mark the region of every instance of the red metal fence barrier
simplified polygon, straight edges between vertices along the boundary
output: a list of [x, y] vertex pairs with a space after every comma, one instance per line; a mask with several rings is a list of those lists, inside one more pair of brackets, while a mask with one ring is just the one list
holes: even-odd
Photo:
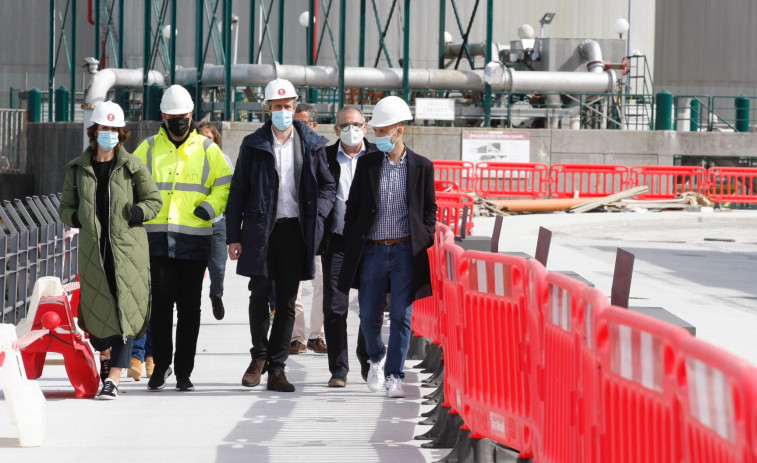
[[719, 167], [711, 167], [708, 171], [708, 178], [709, 188], [708, 197], [714, 201], [719, 202], [750, 203], [757, 203], [757, 169], [753, 168]]
[[450, 182], [458, 186], [460, 191], [469, 192], [475, 191], [475, 187], [476, 171], [473, 162], [452, 160], [432, 160], [434, 165], [435, 181], [443, 181]]
[[553, 164], [550, 168], [550, 196], [554, 198], [601, 197], [620, 192], [628, 188], [628, 168], [620, 165], [561, 164]]
[[707, 194], [707, 169], [696, 166], [635, 166], [630, 169], [630, 186], [637, 186], [647, 185], [650, 191], [637, 196], [637, 200], [660, 200], [675, 199], [678, 194], [691, 191], [702, 194]]
[[488, 198], [546, 198], [549, 193], [549, 169], [547, 165], [542, 163], [513, 163], [491, 162], [476, 163], [476, 186], [475, 191], [477, 195]]

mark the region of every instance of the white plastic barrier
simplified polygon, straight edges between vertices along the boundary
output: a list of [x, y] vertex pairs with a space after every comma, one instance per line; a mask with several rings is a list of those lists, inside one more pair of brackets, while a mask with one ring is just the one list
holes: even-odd
[[46, 425], [45, 412], [45, 398], [36, 382], [27, 379], [22, 359], [19, 351], [10, 346], [16, 339], [16, 330], [14, 325], [6, 324], [0, 324], [0, 389], [2, 389], [9, 412], [11, 423], [18, 428], [19, 442], [22, 447], [40, 446], [44, 438]]

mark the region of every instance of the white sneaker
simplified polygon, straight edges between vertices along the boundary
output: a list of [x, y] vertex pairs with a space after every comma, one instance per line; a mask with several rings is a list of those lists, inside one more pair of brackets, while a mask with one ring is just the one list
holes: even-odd
[[386, 393], [388, 398], [405, 398], [406, 396], [404, 391], [402, 387], [402, 380], [396, 376], [392, 375], [387, 377], [386, 386]]
[[367, 377], [367, 382], [368, 388], [370, 392], [377, 392], [381, 391], [384, 386], [383, 363], [383, 358], [381, 362], [375, 363], [369, 360], [370, 366]]

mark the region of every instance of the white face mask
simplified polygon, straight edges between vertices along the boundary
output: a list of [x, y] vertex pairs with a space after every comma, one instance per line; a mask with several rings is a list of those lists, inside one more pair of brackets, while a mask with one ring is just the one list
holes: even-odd
[[346, 131], [340, 131], [340, 139], [343, 144], [351, 147], [359, 145], [362, 141], [364, 136], [363, 130], [359, 127], [352, 126]]

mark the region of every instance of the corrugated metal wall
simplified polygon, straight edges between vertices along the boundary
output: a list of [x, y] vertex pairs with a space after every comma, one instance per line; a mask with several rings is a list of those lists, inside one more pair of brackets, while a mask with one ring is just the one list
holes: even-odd
[[[654, 32], [655, 0], [496, 0], [494, 4], [494, 42], [508, 43], [517, 38], [516, 30], [521, 24], [530, 23], [538, 35], [539, 20], [545, 12], [557, 12], [554, 22], [544, 28], [545, 36], [568, 38], [618, 38], [612, 27], [615, 19], [628, 16], [628, 1], [632, 1], [631, 49], [639, 50], [651, 59], [654, 52]], [[49, 31], [49, 1], [34, 1], [0, 0], [0, 38], [5, 45], [0, 48], [0, 107], [7, 107], [10, 87], [25, 89], [35, 87], [46, 90], [48, 86]], [[411, 66], [418, 68], [436, 68], [438, 61], [439, 0], [412, 0]], [[305, 64], [305, 29], [298, 24], [299, 15], [309, 7], [306, 0], [291, 0], [285, 3], [285, 45], [283, 62], [287, 64]], [[124, 40], [125, 66], [131, 68], [142, 68], [143, 2], [127, 0], [125, 4], [125, 21], [127, 25]], [[178, 14], [177, 63], [185, 67], [194, 66], [195, 18], [195, 1], [181, 0]], [[73, 64], [77, 71], [76, 90], [82, 90], [87, 84], [87, 78], [81, 69], [82, 59], [94, 53], [94, 27], [87, 22], [87, 1], [79, 0], [77, 4], [77, 62]], [[359, 31], [359, 1], [348, 0], [347, 66], [356, 66], [358, 59]], [[238, 63], [248, 63], [250, 1], [235, 0], [233, 10], [240, 19]], [[387, 48], [395, 67], [401, 55], [404, 12], [396, 10], [386, 37]], [[379, 49], [378, 32], [370, 0], [366, 4], [366, 66], [373, 66]], [[481, 0], [471, 31], [470, 42], [485, 41], [486, 0]], [[451, 2], [447, 1], [446, 29], [457, 43], [461, 39]], [[327, 34], [322, 43], [319, 64], [334, 65], [335, 61], [331, 41]], [[472, 0], [456, 0], [458, 10], [465, 30], [476, 2]], [[70, 85], [68, 66], [62, 53], [54, 87]], [[269, 25], [274, 51], [278, 42], [278, 2], [274, 2]], [[329, 17], [334, 39], [338, 43], [339, 1], [335, 0]], [[382, 24], [386, 23], [392, 0], [378, 0], [376, 4]], [[264, 40], [261, 62], [271, 63], [271, 55], [268, 41]], [[214, 48], [210, 46], [207, 63], [217, 63]], [[377, 67], [387, 66], [382, 54]], [[319, 14], [325, 14], [323, 3], [319, 0]], [[59, 0], [56, 4], [60, 10], [67, 3]], [[164, 70], [159, 59], [155, 69]], [[461, 70], [469, 66], [465, 62], [460, 64]], [[262, 29], [258, 23], [255, 30], [259, 34]]]
[[656, 37], [655, 86], [657, 90], [666, 89], [675, 94], [720, 95], [757, 95], [757, 63], [754, 59], [754, 48], [757, 44], [757, 3], [753, 0], [729, 0], [720, 2], [709, 0], [667, 0], [657, 2], [657, 18]]

